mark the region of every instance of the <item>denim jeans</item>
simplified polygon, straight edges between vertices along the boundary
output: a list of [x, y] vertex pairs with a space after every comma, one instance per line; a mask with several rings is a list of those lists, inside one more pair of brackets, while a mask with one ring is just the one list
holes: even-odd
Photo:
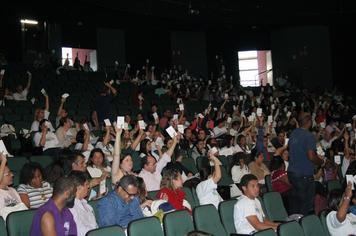
[[298, 214], [307, 215], [314, 210], [314, 206], [315, 186], [314, 179], [313, 175], [307, 176], [299, 176], [294, 173], [290, 172], [288, 172], [288, 177], [290, 182], [293, 187], [292, 192], [292, 199], [290, 207], [290, 213], [293, 214]]

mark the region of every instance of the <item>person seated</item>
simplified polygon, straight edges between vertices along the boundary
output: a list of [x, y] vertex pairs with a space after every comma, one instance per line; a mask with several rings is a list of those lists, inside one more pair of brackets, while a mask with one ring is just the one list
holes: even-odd
[[240, 184], [241, 190], [243, 194], [238, 200], [234, 207], [234, 223], [236, 230], [236, 234], [252, 234], [258, 231], [270, 228], [276, 230], [279, 224], [270, 221], [266, 219], [260, 202], [258, 198], [260, 191], [260, 189], [257, 177], [252, 174], [247, 174], [242, 177]]
[[353, 213], [348, 213], [349, 208], [350, 204], [350, 201], [356, 202], [356, 198], [353, 196], [352, 185], [355, 183], [348, 182], [344, 193], [340, 190], [333, 190], [329, 193], [328, 198], [328, 206], [330, 211], [327, 215], [326, 220], [327, 227], [329, 232], [331, 236], [348, 235], [354, 235], [356, 231], [355, 217], [356, 217]]
[[18, 187], [17, 191], [19, 194], [22, 202], [29, 208], [33, 209], [38, 208], [47, 202], [52, 195], [53, 189], [49, 183], [43, 180], [43, 171], [41, 165], [35, 162], [26, 163], [22, 168], [20, 175], [20, 184]]
[[124, 175], [119, 181], [116, 185], [114, 190], [110, 192], [98, 202], [97, 208], [98, 210], [98, 219], [99, 227], [111, 226], [112, 225], [117, 225], [123, 228], [127, 228], [129, 223], [134, 220], [139, 219], [144, 217], [140, 206], [140, 202], [137, 196], [138, 192], [138, 185], [136, 177], [132, 175]]
[[254, 161], [251, 162], [248, 166], [250, 170], [251, 174], [255, 175], [258, 179], [258, 182], [261, 184], [265, 184], [265, 176], [270, 174], [270, 172], [266, 165], [263, 163], [264, 159], [263, 152], [256, 151], [258, 152], [252, 152], [251, 156], [254, 157]]
[[77, 132], [76, 139], [76, 144], [74, 148], [75, 150], [80, 151], [85, 157], [86, 161], [86, 163], [88, 159], [91, 151], [95, 148], [94, 147], [90, 142], [90, 131], [87, 129], [81, 129], [81, 130]]
[[[36, 132], [38, 131], [40, 126], [39, 123], [41, 120], [46, 119], [48, 120], [49, 114], [50, 116], [49, 107], [49, 98], [47, 94], [44, 95], [45, 99], [45, 107], [43, 108], [37, 108], [35, 111], [35, 118], [31, 125], [31, 132]], [[51, 122], [47, 121], [49, 122], [49, 129], [54, 132], [55, 130], [52, 125]]]
[[69, 177], [74, 179], [77, 184], [77, 188], [76, 195], [73, 208], [69, 209], [73, 216], [75, 222], [77, 226], [77, 236], [85, 236], [88, 231], [98, 228], [93, 208], [89, 205], [85, 199], [88, 195], [89, 191], [89, 176], [85, 172], [77, 171], [72, 171], [69, 176]]
[[270, 163], [271, 179], [272, 186], [272, 190], [280, 193], [284, 204], [287, 210], [288, 208], [289, 210], [289, 200], [291, 196], [291, 192], [292, 186], [289, 181], [288, 177], [287, 172], [285, 168], [284, 160], [279, 156], [274, 156], [271, 161]]
[[33, 139], [34, 145], [37, 147], [41, 147], [43, 151], [50, 150], [50, 149], [59, 148], [59, 142], [56, 135], [51, 131], [50, 126], [51, 126], [48, 120], [44, 119], [40, 121], [39, 126], [38, 132], [35, 133]]
[[7, 216], [7, 215], [14, 211], [25, 210], [27, 209], [26, 205], [23, 204], [19, 195], [14, 188], [10, 187], [13, 183], [13, 179], [14, 175], [7, 165], [7, 159], [6, 155], [0, 152], [0, 217], [1, 215], [5, 221]]
[[223, 201], [223, 200], [217, 191], [217, 183], [220, 181], [221, 177], [221, 166], [220, 168], [221, 163], [219, 159], [211, 152], [213, 151], [209, 151], [208, 157], [211, 163], [212, 161], [214, 166], [214, 171], [211, 175], [211, 168], [203, 168], [200, 172], [200, 177], [202, 181], [197, 185], [196, 190], [200, 205], [211, 204], [212, 204], [218, 209], [219, 202]]
[[18, 85], [16, 88], [16, 92], [12, 94], [14, 100], [17, 101], [26, 101], [27, 99], [27, 95], [28, 95], [31, 84], [32, 74], [28, 71], [27, 70], [28, 80], [26, 87], [24, 89], [22, 85]]
[[[104, 175], [105, 176], [110, 177], [111, 169], [111, 167], [107, 165], [104, 158], [104, 154], [101, 149], [96, 148], [91, 151], [88, 162], [87, 163], [87, 170], [92, 178], [99, 178]], [[106, 183], [107, 179], [105, 177], [100, 184], [99, 191], [95, 192], [92, 188], [92, 192], [91, 195], [96, 194], [95, 198], [99, 198], [106, 194], [107, 191], [106, 187]]]
[[183, 188], [183, 182], [182, 177], [179, 171], [180, 170], [171, 169], [167, 169], [162, 173], [161, 188], [157, 194], [157, 198], [165, 200], [172, 205], [175, 210], [179, 210], [186, 209], [190, 212], [191, 212], [191, 207], [189, 203], [185, 200], [185, 193], [182, 188]]
[[71, 129], [72, 125], [72, 123], [70, 119], [66, 117], [62, 118], [61, 118], [59, 122], [59, 127], [56, 131], [55, 133], [59, 142], [59, 146], [63, 148], [67, 148], [72, 145], [76, 143], [75, 136], [76, 138], [76, 132], [73, 132], [73, 129]]
[[161, 181], [162, 179], [161, 172], [163, 169], [167, 164], [167, 163], [171, 161], [171, 157], [178, 142], [179, 137], [175, 136], [173, 139], [173, 143], [169, 143], [169, 149], [163, 154], [161, 158], [157, 161], [156, 160], [153, 156], [149, 155], [144, 156], [141, 160], [142, 165], [142, 169], [140, 173], [139, 174], [140, 177], [144, 179], [146, 186], [148, 191], [154, 191], [159, 190]]
[[43, 205], [37, 210], [33, 218], [30, 232], [30, 236], [49, 235], [77, 235], [77, 227], [72, 214], [69, 209], [73, 207], [74, 205], [76, 193], [76, 184], [75, 180], [71, 177], [60, 177], [55, 183], [53, 189], [53, 194], [51, 198]]
[[232, 179], [234, 182], [235, 183], [230, 186], [232, 186], [230, 191], [231, 197], [234, 197], [242, 195], [242, 193], [238, 187], [238, 186], [240, 183], [242, 177], [247, 174], [250, 174], [250, 171], [248, 167], [245, 163], [245, 161], [248, 157], [249, 156], [242, 152], [235, 154], [232, 159], [232, 164], [231, 173]]

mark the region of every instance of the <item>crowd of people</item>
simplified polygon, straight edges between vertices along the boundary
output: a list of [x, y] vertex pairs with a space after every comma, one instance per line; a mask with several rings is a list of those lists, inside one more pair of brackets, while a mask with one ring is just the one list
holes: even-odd
[[[57, 157], [57, 161], [45, 170], [37, 163], [25, 164], [20, 173], [13, 173], [6, 164], [8, 157], [1, 153], [0, 180], [0, 213], [5, 219], [10, 212], [25, 209], [38, 209], [32, 224], [31, 235], [50, 235], [55, 232], [59, 235], [85, 235], [88, 231], [100, 227], [116, 225], [126, 228], [131, 221], [147, 216], [156, 215], [159, 210], [166, 212], [185, 209], [191, 213], [193, 208], [186, 199], [183, 186], [195, 187], [200, 204], [213, 204], [216, 208], [223, 199], [217, 190], [222, 174], [219, 156], [230, 156], [231, 160], [228, 173], [234, 183], [230, 187], [230, 197], [239, 197], [234, 209], [234, 219], [237, 233], [247, 234], [268, 228], [276, 229], [279, 223], [267, 220], [258, 199], [266, 183], [266, 176], [271, 176], [272, 190], [280, 193], [289, 215], [296, 214], [304, 215], [317, 214], [323, 209], [330, 209], [327, 219], [328, 229], [332, 235], [347, 235], [355, 232], [355, 224], [348, 215], [355, 214], [356, 197], [351, 189], [354, 183], [345, 181], [346, 176], [355, 176], [356, 126], [355, 109], [348, 99], [336, 90], [324, 91], [311, 91], [305, 88], [272, 86], [268, 84], [252, 90], [239, 87], [221, 71], [217, 77], [209, 80], [194, 77], [178, 66], [157, 76], [154, 67], [149, 67], [149, 60], [143, 70], [138, 70], [135, 75], [130, 72], [130, 65], [126, 66], [119, 82], [128, 81], [135, 84], [139, 91], [146, 85], [156, 86], [155, 95], [167, 94], [177, 102], [175, 111], [161, 110], [158, 102], [146, 100], [144, 92], [138, 92], [137, 100], [138, 115], [134, 118], [127, 114], [123, 117], [113, 117], [110, 104], [120, 91], [119, 83], [105, 81], [96, 100], [90, 120], [74, 121], [65, 107], [66, 97], [62, 97], [54, 126], [49, 120], [49, 96], [44, 90], [45, 107], [37, 109], [30, 129], [32, 142], [36, 152]], [[6, 93], [5, 99], [25, 100], [31, 85], [30, 71], [26, 88], [19, 86], [15, 93]], [[210, 102], [208, 106], [194, 110], [195, 116], [190, 120], [185, 114], [190, 108], [185, 102], [200, 99]], [[198, 176], [191, 172], [181, 163], [183, 158], [191, 158], [196, 162], [202, 160]], [[345, 191], [327, 191], [327, 183], [331, 180], [340, 180]], [[93, 209], [87, 201], [98, 200], [98, 218], [95, 218]], [[11, 188], [14, 174], [20, 174], [20, 185]], [[145, 113], [142, 106], [145, 102], [150, 104], [150, 110]], [[156, 199], [150, 199], [147, 194], [156, 190]], [[102, 130], [103, 134], [98, 137], [94, 135], [94, 130]]]

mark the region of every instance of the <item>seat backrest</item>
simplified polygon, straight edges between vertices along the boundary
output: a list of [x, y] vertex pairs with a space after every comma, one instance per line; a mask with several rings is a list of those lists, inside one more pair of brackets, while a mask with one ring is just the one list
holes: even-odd
[[233, 199], [229, 200], [221, 202], [220, 203], [218, 208], [221, 221], [225, 229], [225, 230], [228, 234], [229, 235], [233, 233], [236, 233], [236, 231], [234, 223], [234, 205], [236, 204], [237, 200], [238, 199]]
[[325, 231], [319, 219], [316, 215], [309, 215], [304, 217], [300, 220], [305, 236], [324, 235], [326, 235]]
[[276, 192], [268, 192], [263, 195], [263, 201], [266, 212], [265, 212], [268, 219], [274, 221], [284, 221], [287, 219], [288, 215], [283, 204], [283, 202], [280, 193]]
[[128, 231], [128, 236], [143, 236], [141, 235], [150, 236], [164, 236], [161, 226], [160, 222], [158, 218], [154, 216], [150, 217], [147, 217], [132, 221], [129, 223], [127, 233]]
[[272, 188], [271, 175], [266, 175], [265, 178], [265, 183], [267, 191], [268, 192], [274, 191], [273, 190]]
[[28, 210], [13, 212], [8, 215], [6, 220], [6, 224], [8, 233], [9, 236], [16, 236], [29, 235], [30, 233], [32, 222], [36, 211], [37, 210], [33, 209], [32, 210]]
[[181, 211], [175, 211], [164, 215], [163, 221], [164, 231], [165, 236], [178, 236], [185, 235], [189, 232], [193, 230], [194, 230], [194, 228], [191, 216], [189, 215], [188, 211], [184, 210], [179, 210]]
[[187, 187], [183, 187], [183, 191], [185, 192], [185, 200], [187, 200], [191, 206], [193, 208], [199, 205], [199, 202], [196, 202], [193, 195], [191, 188]]
[[225, 230], [220, 220], [219, 214], [217, 210], [214, 205], [210, 204], [206, 205], [202, 205], [195, 208], [194, 208], [193, 212], [193, 216], [195, 228], [196, 230], [200, 230], [215, 235], [224, 236], [228, 235]]
[[328, 192], [330, 192], [335, 189], [342, 189], [342, 186], [339, 180], [330, 180], [328, 181], [327, 182], [327, 188]]
[[125, 236], [125, 232], [121, 227], [114, 225], [116, 226], [111, 226], [95, 229], [90, 231], [86, 233], [86, 236], [103, 236], [101, 235], [110, 236]]
[[3, 236], [7, 236], [7, 231], [4, 219], [1, 217], [0, 218], [0, 235]]
[[149, 198], [153, 200], [157, 200], [157, 197], [156, 196], [158, 192], [158, 190], [154, 190], [156, 191], [148, 191], [147, 194]]
[[277, 236], [277, 233], [272, 229], [267, 229], [265, 230], [259, 231], [253, 234], [255, 236]]
[[30, 159], [31, 162], [35, 162], [39, 163], [42, 167], [42, 168], [46, 168], [47, 167], [55, 161], [55, 158], [51, 156], [45, 155], [40, 155], [36, 156], [31, 156]]
[[325, 210], [324, 210], [320, 212], [320, 218], [319, 216], [322, 225], [324, 229], [325, 233], [326, 236], [330, 236], [329, 229], [328, 231], [326, 220], [327, 211]]
[[192, 158], [186, 157], [188, 158], [183, 158], [181, 164], [191, 172], [194, 174], [195, 174], [199, 171], [198, 170], [196, 166], [194, 159]]
[[290, 222], [284, 223], [280, 225], [279, 226], [277, 231], [279, 236], [304, 236], [304, 233], [302, 227], [296, 221], [292, 221]]

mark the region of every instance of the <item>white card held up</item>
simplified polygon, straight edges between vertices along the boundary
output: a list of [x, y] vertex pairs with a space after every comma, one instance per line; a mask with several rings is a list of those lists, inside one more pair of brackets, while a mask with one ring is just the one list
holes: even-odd
[[184, 126], [182, 125], [178, 125], [178, 132], [182, 134], [184, 134]]
[[227, 123], [231, 123], [232, 119], [233, 118], [229, 117], [227, 119]]
[[203, 119], [204, 118], [204, 114], [203, 116], [200, 112], [198, 115], [199, 118]]
[[184, 104], [179, 104], [179, 110], [182, 111], [184, 110]]
[[275, 104], [272, 104], [271, 106], [271, 110], [274, 110], [275, 108]]
[[296, 103], [294, 102], [292, 102], [292, 106], [295, 107], [296, 107]]
[[285, 143], [284, 144], [285, 146], [288, 145], [289, 139], [290, 138], [285, 138]]
[[254, 118], [251, 114], [248, 118], [249, 123], [250, 122], [253, 122], [254, 120]]
[[244, 97], [242, 96], [240, 96], [239, 100], [240, 98], [240, 101], [244, 100]]
[[173, 120], [178, 120], [178, 114], [174, 114], [173, 116]]
[[215, 147], [214, 147], [210, 149], [210, 153], [213, 155], [215, 155], [218, 151], [219, 150]]
[[89, 131], [89, 128], [86, 122], [85, 124], [84, 122], [83, 127], [83, 128]]
[[262, 108], [257, 108], [257, 112], [256, 110], [257, 116], [262, 116]]
[[181, 98], [177, 98], [177, 103], [180, 104], [182, 103], [182, 99]]
[[125, 121], [125, 117], [123, 116], [117, 116], [117, 123], [116, 124], [118, 128], [123, 128]]
[[229, 97], [228, 93], [225, 93], [224, 95], [224, 99], [227, 100]]
[[42, 88], [41, 91], [42, 94], [45, 95], [47, 94], [44, 88]]
[[3, 140], [0, 140], [0, 153], [2, 153], [8, 156], [10, 156], [7, 150], [5, 145], [4, 144]]
[[261, 99], [260, 98], [256, 98], [256, 101], [259, 105], [261, 103]]
[[143, 120], [139, 120], [138, 122], [140, 130], [141, 129], [145, 129], [146, 127], [146, 125], [144, 121]]
[[291, 112], [289, 110], [286, 115], [288, 117], [292, 116], [291, 115]]
[[114, 80], [110, 80], [109, 83], [111, 86], [114, 82]]
[[355, 183], [354, 178], [352, 175], [346, 175], [346, 183], [348, 184], [350, 181], [352, 184], [352, 190], [354, 190], [354, 186], [355, 185], [354, 181]]
[[50, 114], [50, 112], [46, 110], [44, 112], [44, 118], [47, 119], [48, 119], [48, 118]]
[[268, 121], [268, 124], [271, 124], [273, 121], [273, 117], [274, 116], [270, 115], [268, 117], [267, 123]]
[[30, 100], [32, 104], [34, 104], [36, 100], [35, 98], [31, 98], [31, 100]]
[[341, 156], [339, 155], [335, 155], [334, 158], [334, 162], [339, 165], [341, 164]]
[[324, 129], [326, 127], [326, 123], [325, 122], [321, 122], [320, 125], [320, 127]]
[[154, 120], [158, 120], [158, 116], [157, 112], [156, 112], [152, 114], [154, 119]]
[[171, 138], [174, 138], [177, 134], [175, 130], [175, 129], [171, 126], [166, 129], [166, 130], [168, 134], [169, 134]]
[[0, 75], [4, 75], [5, 71], [3, 68], [0, 72]]
[[102, 173], [102, 171], [98, 168], [94, 168], [90, 166], [89, 167], [88, 165], [87, 170], [92, 178], [97, 178], [101, 177]]
[[104, 119], [105, 126], [107, 127], [111, 126], [111, 123], [109, 119]]
[[67, 99], [65, 98], [69, 97], [69, 94], [68, 93], [64, 93], [62, 96], [62, 98]]
[[352, 127], [351, 123], [348, 123], [345, 125], [347, 128], [351, 128]]

